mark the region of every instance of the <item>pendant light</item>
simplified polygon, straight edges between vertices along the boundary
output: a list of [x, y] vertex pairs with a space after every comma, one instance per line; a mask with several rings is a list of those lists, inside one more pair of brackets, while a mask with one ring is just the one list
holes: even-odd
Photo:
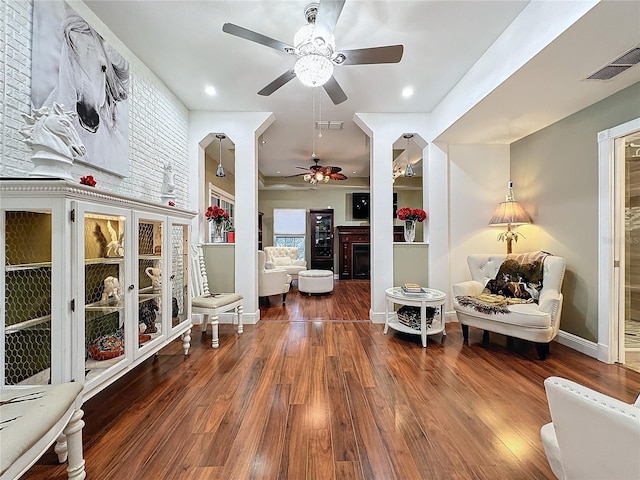
[[216, 177], [225, 177], [226, 175], [225, 171], [222, 165], [222, 140], [226, 138], [226, 136], [222, 134], [217, 134], [215, 135], [219, 142], [219, 164], [216, 173]]
[[412, 177], [416, 174], [415, 173], [411, 164], [409, 152], [409, 144], [410, 140], [413, 136], [413, 134], [406, 134], [402, 136], [407, 140], [406, 154], [407, 158], [407, 167], [406, 167], [404, 176], [407, 177]]

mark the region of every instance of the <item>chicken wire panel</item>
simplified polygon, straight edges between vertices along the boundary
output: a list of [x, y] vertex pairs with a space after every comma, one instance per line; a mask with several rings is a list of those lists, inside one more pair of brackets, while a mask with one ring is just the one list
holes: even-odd
[[139, 255], [157, 255], [161, 254], [162, 246], [162, 225], [160, 222], [147, 220], [140, 220], [138, 228], [138, 251]]
[[172, 302], [172, 326], [174, 327], [181, 323], [187, 319], [187, 303], [189, 300], [188, 281], [188, 227], [185, 225], [173, 225], [171, 231], [172, 265], [172, 284], [171, 288]]
[[138, 345], [142, 346], [152, 339], [162, 334], [162, 305], [161, 292], [163, 280], [162, 261], [162, 248], [163, 238], [161, 221], [145, 219], [140, 219], [138, 225], [138, 284], [139, 288], [138, 323], [139, 334]]
[[52, 221], [51, 212], [17, 211], [6, 211], [4, 216], [5, 226], [5, 316], [5, 384], [47, 384], [50, 379], [51, 355], [51, 255]]

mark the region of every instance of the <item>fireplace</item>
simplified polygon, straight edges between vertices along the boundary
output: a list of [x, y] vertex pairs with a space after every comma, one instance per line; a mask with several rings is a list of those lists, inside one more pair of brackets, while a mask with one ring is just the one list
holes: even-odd
[[353, 262], [352, 271], [352, 278], [357, 279], [370, 279], [370, 244], [353, 243], [352, 246], [352, 258]]

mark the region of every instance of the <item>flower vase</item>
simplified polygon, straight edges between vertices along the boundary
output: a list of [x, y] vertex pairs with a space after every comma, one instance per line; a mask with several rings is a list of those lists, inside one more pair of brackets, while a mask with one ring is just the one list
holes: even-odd
[[213, 242], [216, 243], [223, 243], [225, 242], [223, 225], [220, 221], [220, 223], [214, 222], [213, 225]]
[[404, 236], [405, 242], [410, 243], [414, 242], [415, 237], [416, 221], [414, 220], [405, 220], [404, 229]]

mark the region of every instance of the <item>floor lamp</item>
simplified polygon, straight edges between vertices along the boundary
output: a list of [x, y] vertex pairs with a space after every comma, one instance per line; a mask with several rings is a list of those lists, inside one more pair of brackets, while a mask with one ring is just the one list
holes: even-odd
[[515, 226], [532, 223], [530, 216], [514, 198], [513, 189], [513, 182], [509, 180], [508, 187], [508, 193], [505, 200], [498, 205], [489, 223], [490, 226], [507, 226], [507, 230], [498, 235], [498, 240], [502, 241], [506, 241], [507, 247], [507, 255], [512, 253], [512, 240], [518, 241], [518, 236], [525, 236], [511, 229], [512, 226]]

